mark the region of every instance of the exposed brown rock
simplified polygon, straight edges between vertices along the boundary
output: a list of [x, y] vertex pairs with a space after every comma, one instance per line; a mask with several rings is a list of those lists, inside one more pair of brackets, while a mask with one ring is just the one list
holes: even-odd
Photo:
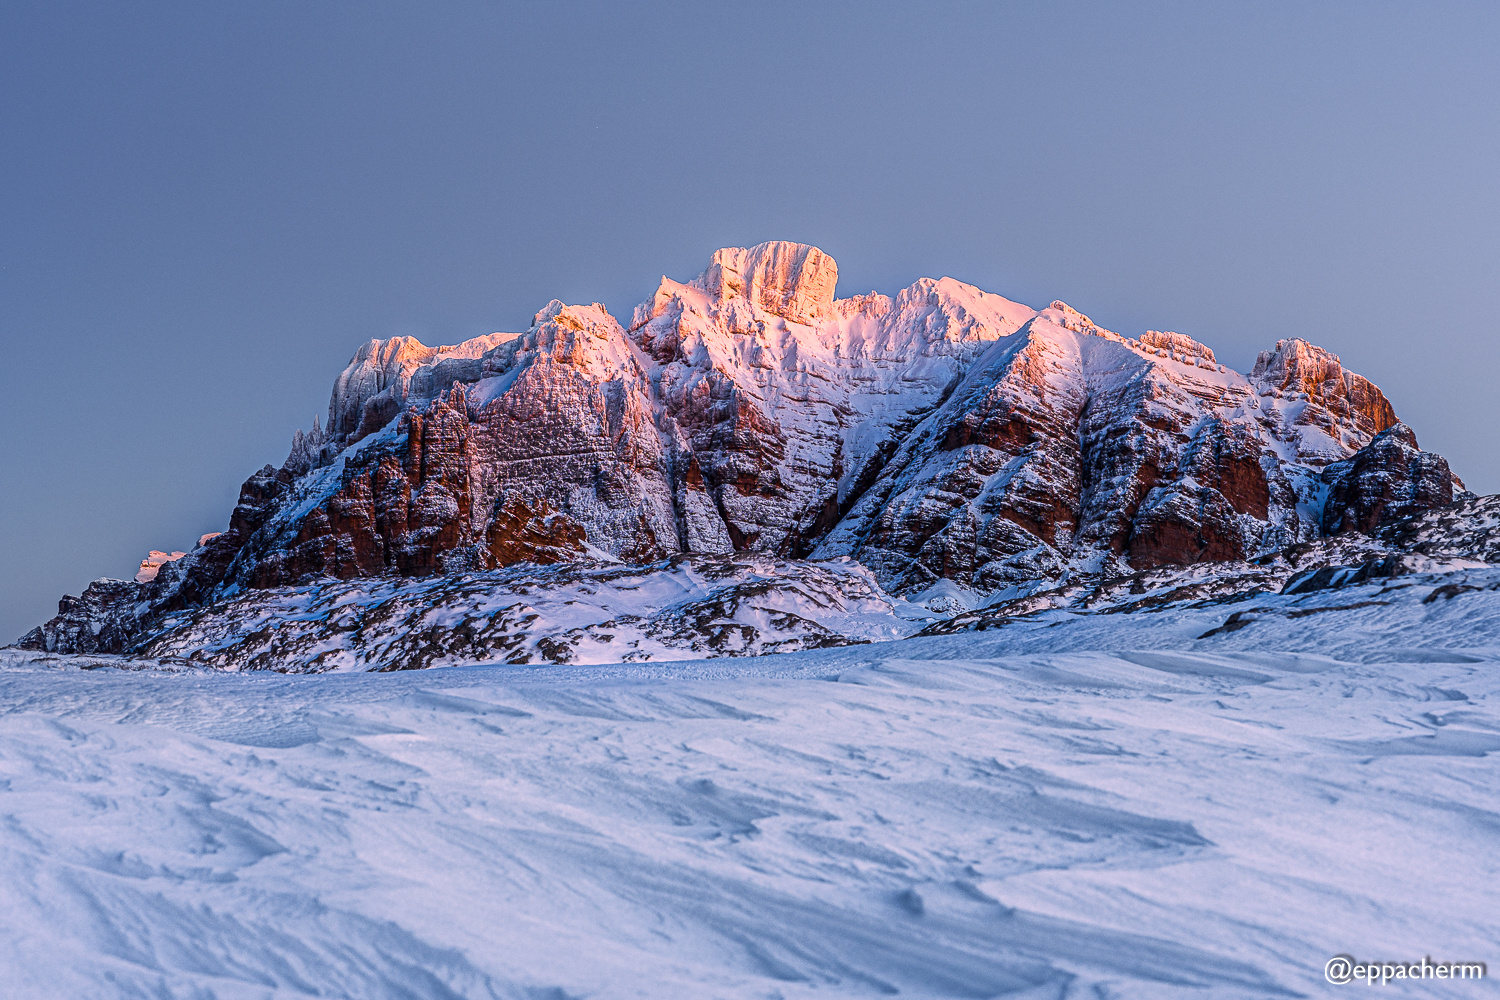
[[[1078, 311], [1056, 302], [1007, 343], [999, 344], [971, 370], [963, 385], [890, 462], [832, 537], [872, 568], [889, 587], [913, 590], [945, 577], [982, 590], [1062, 573], [1067, 565], [1095, 551], [1136, 569], [1248, 558], [1321, 533], [1297, 512], [1316, 501], [1310, 484], [1322, 463], [1351, 455], [1395, 416], [1378, 388], [1342, 368], [1335, 356], [1300, 341], [1285, 341], [1262, 357], [1252, 381], [1224, 370], [1208, 348], [1181, 334], [1149, 332], [1133, 342], [1103, 330]], [[1282, 453], [1299, 457], [1304, 472], [1293, 474]]]
[[1266, 392], [1304, 395], [1311, 404], [1301, 412], [1296, 422], [1317, 427], [1335, 441], [1356, 449], [1398, 421], [1394, 409], [1378, 387], [1365, 378], [1343, 368], [1337, 355], [1297, 338], [1280, 340], [1273, 351], [1260, 352], [1249, 379]]
[[[948, 281], [922, 281], [893, 300], [875, 294], [835, 302], [836, 265], [813, 247], [770, 244], [720, 251], [696, 283], [669, 281], [637, 311], [628, 334], [601, 308], [548, 304], [529, 331], [436, 350], [409, 340], [366, 345], [336, 386], [328, 427], [298, 439], [287, 468], [313, 481], [337, 450], [385, 428], [381, 441], [342, 461], [338, 483], [294, 519], [262, 529], [236, 564], [236, 580], [262, 587], [318, 576], [412, 575], [571, 559], [593, 547], [630, 561], [681, 552], [759, 551], [785, 556], [854, 554], [892, 588], [915, 590], [945, 577], [982, 590], [1063, 574], [1091, 553], [1137, 569], [1242, 558], [1321, 533], [1301, 516], [1316, 469], [1353, 455], [1396, 418], [1381, 392], [1321, 348], [1290, 338], [1262, 355], [1249, 379], [1224, 370], [1210, 349], [1182, 333], [1150, 331], [1131, 342], [1063, 303], [1055, 303], [1015, 333], [991, 326], [1022, 309], [999, 299], [999, 312], [985, 312], [983, 294]], [[874, 409], [853, 390], [882, 351], [897, 365], [925, 364], [919, 394], [882, 374], [899, 405]], [[1413, 500], [1352, 498], [1354, 524], [1379, 524], [1372, 505], [1418, 510], [1431, 489]], [[921, 358], [952, 350], [953, 361], [933, 367]], [[1307, 472], [1289, 474], [1283, 454], [1295, 455]], [[879, 413], [874, 432], [853, 431]], [[848, 383], [829, 377], [848, 362]]]
[[1454, 478], [1446, 461], [1440, 456], [1420, 450], [1414, 432], [1404, 424], [1398, 423], [1383, 432], [1349, 460], [1331, 465], [1322, 472], [1322, 480], [1331, 486], [1323, 515], [1323, 529], [1329, 535], [1352, 531], [1368, 533], [1404, 518], [1450, 504], [1454, 498]]
[[566, 515], [552, 510], [544, 498], [538, 498], [532, 506], [520, 495], [509, 495], [501, 501], [486, 530], [485, 545], [487, 568], [505, 566], [521, 562], [547, 564], [576, 560], [586, 552], [586, 530], [584, 526]]

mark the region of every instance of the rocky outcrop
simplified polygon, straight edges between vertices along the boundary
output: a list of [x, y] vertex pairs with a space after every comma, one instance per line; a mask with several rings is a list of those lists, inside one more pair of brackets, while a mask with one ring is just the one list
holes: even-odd
[[488, 569], [516, 562], [549, 563], [579, 558], [587, 552], [589, 529], [600, 546], [623, 558], [642, 562], [679, 550], [678, 525], [666, 487], [668, 458], [640, 380], [642, 376], [618, 325], [598, 306], [582, 309], [553, 304], [540, 314], [535, 328], [483, 357], [472, 384], [454, 383], [424, 407], [412, 406], [339, 460], [299, 481], [294, 512], [267, 525], [238, 557], [232, 580], [244, 586], [275, 586], [317, 576], [410, 575]]
[[528, 566], [456, 576], [338, 581], [323, 579], [307, 586], [246, 590], [211, 605], [171, 615], [134, 648], [133, 655], [218, 668], [313, 672], [332, 669], [407, 670], [458, 663], [571, 664], [756, 655], [896, 638], [917, 630], [919, 623], [894, 614], [897, 602], [884, 594], [867, 571], [852, 562], [816, 564], [744, 555], [729, 557], [682, 557], [643, 566], [595, 565]]
[[193, 550], [182, 558], [163, 565], [150, 583], [143, 586], [140, 599], [143, 614], [147, 608], [157, 614], [208, 603], [220, 589], [241, 551], [272, 516], [296, 479], [292, 472], [267, 465], [244, 482], [226, 531], [204, 536]]
[[47, 623], [32, 630], [14, 644], [18, 648], [50, 652], [77, 653], [121, 653], [131, 648], [141, 632], [136, 606], [140, 603], [142, 587], [133, 581], [101, 579], [89, 584], [80, 597], [65, 596], [59, 602], [58, 615]]
[[1302, 408], [1290, 407], [1287, 431], [1294, 431], [1301, 455], [1310, 460], [1333, 461], [1362, 446], [1398, 421], [1392, 406], [1376, 386], [1363, 377], [1344, 369], [1337, 355], [1296, 338], [1279, 340], [1274, 350], [1260, 353], [1249, 377], [1261, 394], [1291, 401], [1304, 400], [1309, 404]]
[[285, 467], [298, 483], [287, 509], [245, 549], [227, 586], [272, 586], [322, 575], [418, 574], [571, 559], [589, 551], [635, 562], [681, 552], [708, 554], [747, 550], [796, 557], [808, 554], [872, 480], [905, 432], [939, 401], [985, 344], [1015, 332], [1034, 311], [949, 279], [920, 282], [894, 298], [876, 294], [835, 302], [836, 264], [818, 249], [789, 243], [718, 251], [702, 276], [685, 284], [666, 279], [624, 331], [602, 307], [547, 306], [523, 335], [499, 334], [452, 348], [429, 349], [409, 339], [365, 345], [335, 385], [327, 427], [297, 436]]
[[134, 577], [136, 583], [150, 583], [156, 578], [162, 566], [184, 557], [188, 553], [181, 551], [165, 552], [157, 550], [151, 550], [142, 562]]
[[1399, 422], [1385, 430], [1350, 459], [1327, 466], [1319, 478], [1330, 487], [1322, 521], [1324, 533], [1331, 535], [1351, 531], [1369, 534], [1386, 525], [1452, 503], [1455, 485], [1462, 491], [1462, 482], [1456, 483], [1447, 462], [1440, 456], [1420, 450], [1414, 431]]
[[1377, 538], [1394, 550], [1413, 553], [1428, 558], [1456, 558], [1491, 563], [1500, 563], [1500, 495], [1479, 497], [1465, 491], [1453, 503], [1393, 523], [1378, 530]]
[[[1336, 357], [1302, 341], [1285, 340], [1261, 358], [1250, 379], [1223, 368], [1209, 349], [1182, 334], [1150, 332], [1133, 341], [1113, 334], [1064, 304], [1055, 302], [1015, 335], [990, 347], [943, 407], [918, 427], [820, 551], [850, 554], [872, 566], [885, 584], [904, 592], [950, 578], [983, 593], [1044, 578], [1250, 558], [1322, 534], [1322, 525], [1305, 514], [1322, 499], [1317, 474], [1330, 457], [1346, 458], [1395, 418], [1389, 404], [1371, 383], [1342, 369]], [[1407, 513], [1441, 501], [1424, 493]]]
[[[428, 348], [412, 337], [398, 337], [383, 341], [372, 340], [361, 347], [335, 383], [328, 416], [327, 440], [337, 443], [337, 449], [377, 431], [410, 406], [423, 407], [454, 382], [473, 382], [480, 376], [484, 354], [513, 338], [515, 334], [491, 334], [448, 347]], [[315, 422], [313, 434], [319, 433]]]
[[809, 325], [832, 318], [834, 311], [834, 294], [837, 281], [837, 267], [835, 261], [816, 247], [784, 242], [770, 242], [750, 249], [728, 248], [716, 251], [701, 281], [707, 293], [720, 301], [742, 298], [761, 310], [794, 323]]

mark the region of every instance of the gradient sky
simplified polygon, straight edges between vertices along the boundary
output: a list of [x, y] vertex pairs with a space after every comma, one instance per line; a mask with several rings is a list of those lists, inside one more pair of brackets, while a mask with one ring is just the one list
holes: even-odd
[[129, 576], [148, 548], [183, 548], [226, 523], [241, 481], [258, 466], [284, 460], [293, 431], [325, 412], [333, 379], [362, 340], [410, 333], [433, 345], [525, 326], [547, 300], [601, 301], [622, 317], [666, 275], [690, 279], [717, 247], [784, 238], [817, 244], [839, 260], [841, 296], [947, 274], [1036, 306], [1060, 297], [1122, 335], [1167, 328], [1194, 335], [1242, 371], [1281, 336], [1310, 338], [1377, 382], [1420, 436], [1480, 493], [1500, 491], [1497, 271], [1500, 267], [1500, 5], [1489, 3], [614, 4], [68, 3], [7, 0], [0, 10], [0, 643], [51, 616], [59, 597], [102, 575]]

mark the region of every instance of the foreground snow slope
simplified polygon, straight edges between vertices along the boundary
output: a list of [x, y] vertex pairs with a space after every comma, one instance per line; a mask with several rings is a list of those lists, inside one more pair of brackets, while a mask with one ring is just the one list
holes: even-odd
[[[1500, 956], [1494, 904], [1500, 749], [1500, 598], [1490, 570], [1324, 591], [1244, 627], [1199, 640], [1238, 605], [1077, 619], [1056, 611], [990, 631], [755, 658], [579, 667], [464, 667], [395, 674], [277, 675], [76, 670], [108, 660], [6, 652], [0, 683], [0, 966], [11, 997], [783, 997], [1249, 997], [1321, 995], [1326, 958], [1491, 960]], [[1489, 985], [1442, 983], [1390, 992], [1434, 996], [1492, 995]], [[1122, 653], [1054, 650], [1066, 646], [1170, 648]]]

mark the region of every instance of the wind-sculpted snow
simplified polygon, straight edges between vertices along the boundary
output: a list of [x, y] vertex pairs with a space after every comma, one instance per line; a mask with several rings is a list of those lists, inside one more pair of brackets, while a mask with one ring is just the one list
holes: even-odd
[[[1493, 919], [1495, 817], [1500, 811], [1499, 571], [1485, 569], [1133, 615], [1046, 615], [980, 632], [745, 659], [601, 666], [461, 667], [417, 673], [287, 676], [75, 670], [108, 660], [5, 651], [0, 672], [0, 967], [9, 997], [644, 997], [648, 998], [869, 996], [1182, 998], [1321, 996], [1329, 956], [1492, 960], [1500, 941]], [[1274, 609], [1245, 627], [1195, 639], [1247, 606]], [[1430, 981], [1400, 995], [1471, 995]]]
[[296, 434], [289, 459], [246, 480], [228, 526], [185, 553], [152, 551], [132, 581], [99, 579], [0, 657], [0, 994], [21, 997], [795, 998], [872, 996], [1065, 998], [1292, 997], [1321, 993], [1326, 959], [1485, 961], [1500, 955], [1492, 900], [1500, 794], [1500, 497], [1472, 497], [1370, 383], [1306, 340], [1284, 337], [1244, 375], [1181, 332], [1120, 337], [1060, 301], [1038, 311], [948, 278], [839, 300], [834, 259], [802, 243], [721, 249], [693, 281], [665, 279], [624, 324], [596, 305], [547, 304], [529, 329], [434, 349], [403, 337], [362, 346], [335, 384], [326, 425]]

